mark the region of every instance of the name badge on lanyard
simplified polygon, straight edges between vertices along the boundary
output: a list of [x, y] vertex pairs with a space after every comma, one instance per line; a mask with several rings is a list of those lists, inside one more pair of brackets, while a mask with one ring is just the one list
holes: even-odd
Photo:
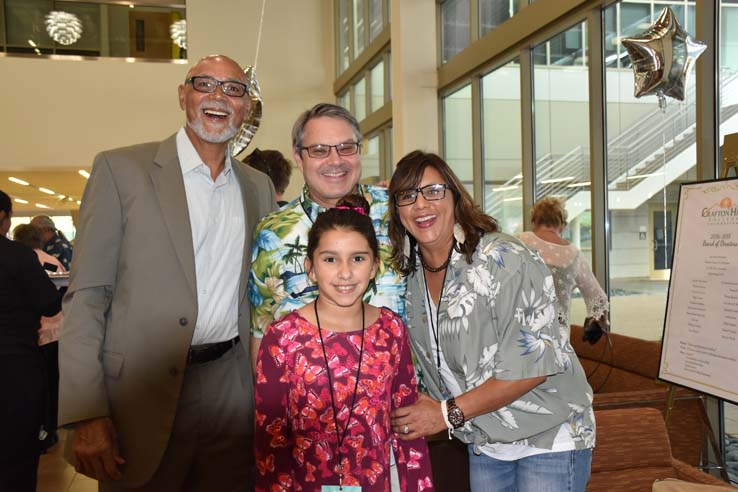
[[361, 492], [361, 486], [351, 486], [329, 485], [323, 485], [321, 488], [321, 492]]

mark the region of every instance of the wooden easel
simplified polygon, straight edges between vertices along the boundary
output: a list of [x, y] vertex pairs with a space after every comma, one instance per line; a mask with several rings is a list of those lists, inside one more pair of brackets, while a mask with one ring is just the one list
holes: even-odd
[[[696, 398], [700, 400], [700, 414], [706, 428], [711, 447], [718, 465], [717, 467], [701, 466], [704, 469], [715, 468], [719, 469], [722, 477], [724, 481], [731, 483], [723, 457], [707, 414], [705, 406], [705, 396], [701, 394], [697, 397], [676, 398], [675, 393], [677, 388], [676, 385], [665, 383], [669, 385], [669, 391], [666, 404], [666, 410], [664, 419], [667, 429], [675, 400], [692, 399]], [[738, 172], [738, 168], [735, 170]]]
[[724, 136], [724, 143], [722, 147], [722, 156], [720, 178], [727, 178], [730, 169], [734, 169], [735, 174], [738, 176], [738, 132]]

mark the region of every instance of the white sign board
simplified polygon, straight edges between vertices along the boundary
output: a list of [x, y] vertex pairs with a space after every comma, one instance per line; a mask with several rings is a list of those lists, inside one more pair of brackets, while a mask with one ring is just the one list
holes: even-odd
[[734, 402], [738, 402], [738, 178], [681, 185], [674, 250], [664, 328], [659, 374], [660, 379]]

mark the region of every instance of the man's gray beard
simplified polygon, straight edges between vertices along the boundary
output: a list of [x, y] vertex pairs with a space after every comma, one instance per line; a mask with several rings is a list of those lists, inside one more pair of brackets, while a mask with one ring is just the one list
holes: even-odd
[[187, 121], [187, 126], [191, 128], [198, 137], [204, 141], [210, 143], [223, 143], [232, 139], [238, 131], [238, 127], [234, 126], [232, 122], [230, 122], [227, 128], [219, 132], [208, 132], [204, 127], [200, 119], [197, 119], [193, 122]]

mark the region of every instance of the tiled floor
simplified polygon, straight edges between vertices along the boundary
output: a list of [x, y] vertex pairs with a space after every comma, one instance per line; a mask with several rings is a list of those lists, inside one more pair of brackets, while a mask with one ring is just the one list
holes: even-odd
[[60, 431], [60, 442], [50, 450], [50, 452], [42, 455], [39, 466], [37, 492], [97, 492], [98, 488], [97, 481], [83, 475], [79, 474], [64, 460], [63, 455], [66, 435], [65, 431]]

